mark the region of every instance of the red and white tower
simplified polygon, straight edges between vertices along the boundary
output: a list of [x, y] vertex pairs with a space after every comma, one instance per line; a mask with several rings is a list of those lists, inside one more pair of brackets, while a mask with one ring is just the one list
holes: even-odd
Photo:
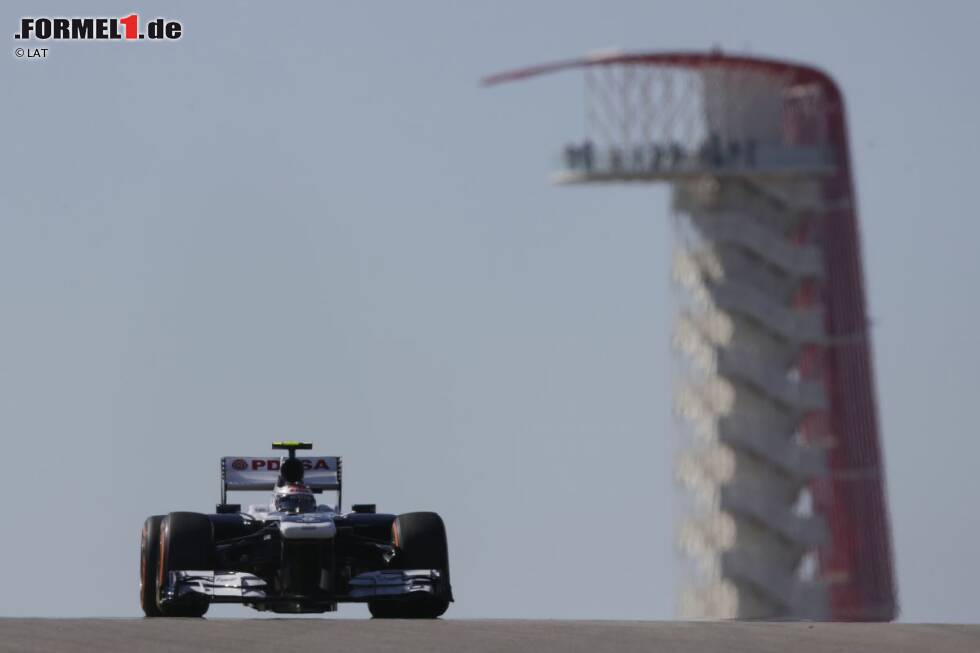
[[584, 70], [586, 89], [586, 136], [565, 148], [559, 183], [668, 182], [672, 187], [677, 240], [672, 273], [683, 294], [675, 325], [674, 344], [690, 361], [677, 384], [676, 406], [687, 444], [677, 459], [677, 478], [693, 500], [678, 530], [678, 545], [693, 563], [679, 609], [690, 618], [805, 618], [856, 621], [891, 621], [897, 610], [856, 209], [841, 91], [828, 75], [812, 67], [773, 60], [713, 53], [606, 54], [524, 69], [487, 78], [491, 85], [571, 68]]

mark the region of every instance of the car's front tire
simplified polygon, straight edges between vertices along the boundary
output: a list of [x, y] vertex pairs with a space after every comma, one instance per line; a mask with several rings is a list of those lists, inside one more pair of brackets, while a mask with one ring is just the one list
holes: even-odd
[[172, 600], [165, 603], [160, 601], [160, 592], [170, 571], [191, 570], [212, 570], [214, 566], [215, 549], [212, 524], [206, 515], [188, 512], [173, 512], [162, 519], [160, 530], [158, 571], [157, 582], [157, 606], [164, 617], [201, 617], [208, 611], [209, 603], [205, 600]]
[[450, 603], [448, 546], [444, 522], [438, 514], [431, 512], [414, 512], [399, 515], [392, 525], [393, 541], [397, 551], [395, 561], [399, 569], [438, 569], [444, 580], [444, 591], [441, 595], [401, 601], [397, 600], [387, 600], [369, 601], [368, 608], [374, 618], [433, 619], [445, 613]]
[[147, 518], [143, 526], [140, 543], [140, 605], [146, 617], [161, 617], [162, 613], [157, 604], [157, 592], [158, 564], [160, 548], [160, 527], [164, 516], [158, 515]]

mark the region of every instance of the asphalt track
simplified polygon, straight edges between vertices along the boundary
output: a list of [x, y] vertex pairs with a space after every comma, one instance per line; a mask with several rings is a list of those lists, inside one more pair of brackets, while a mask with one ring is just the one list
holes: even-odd
[[45, 651], [54, 653], [95, 652], [217, 651], [221, 652], [320, 651], [424, 653], [433, 652], [517, 652], [554, 653], [642, 651], [660, 653], [899, 653], [977, 653], [980, 649], [980, 626], [952, 625], [706, 622], [652, 622], [480, 620], [394, 621], [331, 619], [0, 619], [0, 651]]

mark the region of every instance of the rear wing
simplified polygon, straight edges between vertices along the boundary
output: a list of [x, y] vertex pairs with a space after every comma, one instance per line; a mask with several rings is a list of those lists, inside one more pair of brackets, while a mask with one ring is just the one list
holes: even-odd
[[[272, 491], [279, 480], [283, 459], [263, 457], [222, 457], [220, 471], [221, 481], [221, 503], [226, 505], [227, 491]], [[338, 455], [328, 457], [296, 457], [303, 467], [302, 481], [315, 492], [330, 491], [338, 491], [338, 511], [341, 504], [342, 480], [342, 459]]]

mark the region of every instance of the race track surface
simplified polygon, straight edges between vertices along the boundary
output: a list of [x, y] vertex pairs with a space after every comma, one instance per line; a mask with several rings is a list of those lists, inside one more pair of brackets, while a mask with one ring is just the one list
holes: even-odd
[[485, 620], [392, 621], [333, 619], [0, 619], [0, 651], [97, 652], [217, 651], [224, 652], [321, 651], [417, 653], [508, 652], [556, 653], [642, 651], [660, 653], [869, 653], [980, 653], [980, 626], [944, 625], [795, 623], [555, 621]]

